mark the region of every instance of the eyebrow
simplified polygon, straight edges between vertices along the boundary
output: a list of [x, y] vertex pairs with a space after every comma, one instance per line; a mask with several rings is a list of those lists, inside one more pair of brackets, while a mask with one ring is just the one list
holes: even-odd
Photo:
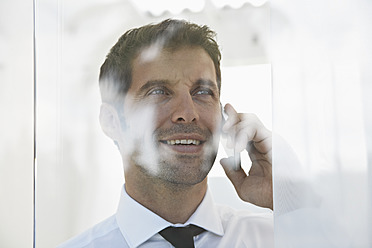
[[211, 80], [207, 79], [198, 79], [195, 83], [195, 85], [200, 86], [208, 86], [214, 90], [218, 92], [218, 88], [215, 82]]
[[147, 82], [139, 88], [138, 93], [140, 95], [144, 94], [147, 90], [152, 88], [155, 87], [170, 85], [171, 83], [167, 80], [152, 80]]
[[158, 86], [170, 85], [170, 82], [167, 80], [152, 80], [147, 82], [142, 86], [140, 87], [139, 92], [141, 93], [153, 87]]

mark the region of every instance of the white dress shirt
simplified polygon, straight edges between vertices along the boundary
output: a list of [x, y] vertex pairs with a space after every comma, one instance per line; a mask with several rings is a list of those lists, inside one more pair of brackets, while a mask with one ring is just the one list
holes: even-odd
[[123, 187], [118, 208], [117, 213], [83, 233], [58, 246], [58, 248], [95, 248], [99, 247], [106, 248], [132, 248], [136, 247], [143, 248], [169, 248], [173, 247], [170, 243], [157, 233], [168, 226], [185, 226], [189, 224], [194, 224], [207, 230], [201, 234], [194, 237], [195, 248], [210, 248], [241, 248], [269, 248], [274, 247], [273, 222], [272, 214], [259, 214], [246, 211], [237, 211], [229, 207], [216, 205], [213, 201], [211, 194], [208, 189], [203, 200], [197, 209], [187, 222], [183, 224], [172, 224], [157, 215], [137, 202], [128, 195]]

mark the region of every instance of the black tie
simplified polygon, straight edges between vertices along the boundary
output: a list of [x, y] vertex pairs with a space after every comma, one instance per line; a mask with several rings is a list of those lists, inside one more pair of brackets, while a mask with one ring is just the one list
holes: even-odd
[[193, 237], [200, 234], [204, 231], [206, 231], [202, 228], [194, 225], [187, 225], [189, 226], [181, 227], [168, 227], [159, 232], [159, 234], [169, 242], [176, 248], [194, 248], [194, 242]]

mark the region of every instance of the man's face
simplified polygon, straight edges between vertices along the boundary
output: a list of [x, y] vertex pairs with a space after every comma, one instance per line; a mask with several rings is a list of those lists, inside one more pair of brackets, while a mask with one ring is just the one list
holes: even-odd
[[221, 119], [221, 112], [219, 100], [219, 93], [213, 61], [203, 49], [198, 47], [186, 47], [173, 51], [163, 50], [154, 56], [145, 56], [141, 54], [133, 61], [132, 72], [132, 84], [124, 101], [124, 117], [127, 127], [127, 136], [135, 147], [130, 153], [131, 159], [130, 165], [144, 173], [168, 182], [179, 184], [195, 184], [203, 181], [214, 163], [217, 152]]

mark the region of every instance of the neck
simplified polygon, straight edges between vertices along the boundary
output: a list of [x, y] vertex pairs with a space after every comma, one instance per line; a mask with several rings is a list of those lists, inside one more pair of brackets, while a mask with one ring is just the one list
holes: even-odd
[[200, 183], [193, 185], [177, 184], [164, 181], [163, 180], [147, 176], [140, 173], [125, 173], [125, 188], [128, 194], [135, 200], [164, 219], [174, 224], [177, 223], [185, 223], [190, 218], [201, 202], [207, 190], [207, 177]]

